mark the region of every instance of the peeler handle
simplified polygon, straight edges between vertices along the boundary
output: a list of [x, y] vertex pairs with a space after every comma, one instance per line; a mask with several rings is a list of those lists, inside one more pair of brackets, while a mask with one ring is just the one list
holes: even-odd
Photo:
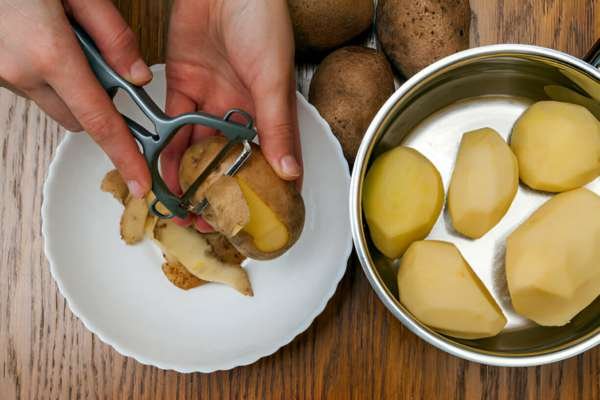
[[584, 57], [583, 60], [587, 62], [593, 66], [597, 68], [600, 68], [600, 38], [592, 47]]
[[[130, 118], [123, 116], [132, 134], [137, 140], [141, 146], [152, 177], [152, 190], [156, 198], [150, 209], [152, 213], [161, 218], [169, 218], [174, 217], [185, 218], [190, 211], [201, 211], [201, 207], [191, 205], [191, 196], [194, 194], [189, 191], [179, 198], [170, 191], [159, 172], [159, 161], [160, 153], [180, 128], [185, 125], [203, 125], [219, 131], [228, 139], [231, 144], [252, 141], [256, 134], [251, 116], [243, 110], [231, 109], [221, 118], [202, 112], [197, 112], [182, 114], [171, 118], [162, 111], [143, 88], [130, 83], [113, 70], [103, 58], [91, 37], [75, 22], [71, 21], [72, 28], [91, 67], [101, 85], [112, 97], [118, 88], [124, 90], [153, 124], [156, 133], [150, 132]], [[249, 146], [245, 146], [244, 151], [233, 165], [238, 164], [235, 170], [246, 160], [251, 150]], [[206, 171], [194, 183], [193, 187], [198, 187], [210, 171]], [[168, 215], [161, 213], [157, 207], [160, 201], [169, 211]], [[244, 124], [233, 121], [232, 117], [237, 116], [245, 121]], [[226, 155], [224, 151], [211, 164], [215, 164]]]
[[[156, 125], [157, 120], [165, 120], [169, 118], [166, 115], [150, 97], [144, 89], [129, 82], [123, 78], [111, 68], [102, 56], [90, 36], [75, 22], [71, 22], [75, 34], [90, 65], [98, 80], [104, 89], [112, 95], [119, 88], [125, 90], [150, 120]], [[144, 142], [146, 137], [137, 138]]]

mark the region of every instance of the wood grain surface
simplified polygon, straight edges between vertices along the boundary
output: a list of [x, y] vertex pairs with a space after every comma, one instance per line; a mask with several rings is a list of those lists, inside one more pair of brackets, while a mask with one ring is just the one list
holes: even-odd
[[[49, 163], [63, 131], [33, 104], [0, 88], [0, 219], [2, 226], [0, 235], [0, 399], [181, 399], [196, 398], [293, 399], [348, 398], [363, 399], [600, 399], [600, 349], [595, 349], [570, 360], [536, 368], [516, 369], [488, 367], [460, 360], [435, 349], [414, 336], [389, 314], [371, 290], [355, 257], [351, 259], [348, 270], [335, 295], [324, 312], [309, 329], [280, 351], [249, 366], [211, 374], [180, 374], [143, 365], [120, 355], [86, 330], [68, 309], [49, 273], [41, 236], [41, 217], [42, 187]], [[473, 15], [471, 37], [473, 46], [501, 42], [533, 43], [556, 48], [581, 57], [600, 35], [600, 0], [471, 0]], [[160, 0], [115, 0], [139, 36], [144, 55], [150, 64], [164, 60], [169, 2]], [[313, 67], [301, 66], [298, 73], [300, 87], [305, 94]]]

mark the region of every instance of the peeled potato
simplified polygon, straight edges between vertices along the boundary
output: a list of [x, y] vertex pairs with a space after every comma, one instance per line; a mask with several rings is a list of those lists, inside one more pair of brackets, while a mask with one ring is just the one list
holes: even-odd
[[372, 239], [376, 247], [387, 257], [394, 258], [401, 256], [409, 245], [414, 241], [423, 239], [428, 235], [439, 215], [442, 208], [444, 197], [444, 191], [440, 174], [432, 163], [425, 157], [417, 151], [409, 147], [399, 146], [380, 155], [375, 161], [367, 173], [364, 185], [363, 194], [364, 212]]
[[519, 180], [518, 165], [516, 158], [505, 141], [497, 132], [490, 128], [485, 128], [465, 133], [462, 138], [448, 194], [448, 206], [451, 219], [455, 230], [464, 235], [473, 239], [481, 237], [497, 224], [508, 210], [517, 192]]
[[517, 312], [541, 325], [550, 326], [561, 326], [566, 324], [600, 294], [600, 197], [585, 188], [581, 188], [557, 195], [547, 202], [536, 211], [508, 237], [506, 255], [506, 270], [508, 286], [514, 308]]
[[503, 329], [507, 321], [496, 302], [465, 260], [454, 244], [440, 241], [416, 241], [410, 246], [403, 257], [398, 273], [398, 282], [400, 301], [420, 322], [444, 334], [459, 338], [474, 339], [494, 336]]
[[541, 101], [530, 106], [514, 125], [511, 140], [511, 147], [518, 160], [521, 180], [531, 188], [551, 192], [561, 192], [581, 187], [597, 177], [600, 173], [600, 123], [586, 108], [574, 104], [552, 101]]
[[[295, 187], [295, 183], [282, 180], [275, 173], [262, 154], [259, 146], [253, 144], [251, 156], [233, 178], [223, 182], [222, 175], [240, 153], [240, 146], [236, 146], [214, 172], [199, 187], [194, 198], [197, 202], [207, 197], [211, 206], [215, 205], [212, 211], [208, 211], [206, 216], [217, 230], [227, 236], [229, 241], [245, 256], [256, 259], [272, 259], [284, 253], [298, 240], [303, 228], [305, 211], [302, 198]], [[227, 142], [225, 138], [218, 136], [213, 136], [196, 143], [185, 152], [180, 165], [180, 184], [185, 192]], [[212, 185], [222, 186], [221, 191], [214, 193]], [[224, 220], [236, 216], [236, 220]], [[231, 200], [223, 201], [224, 196]], [[239, 212], [242, 207], [244, 212]]]

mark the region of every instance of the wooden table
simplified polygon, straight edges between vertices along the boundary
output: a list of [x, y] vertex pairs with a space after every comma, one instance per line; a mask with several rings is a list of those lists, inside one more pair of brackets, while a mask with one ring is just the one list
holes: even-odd
[[[68, 309], [49, 273], [42, 246], [40, 211], [44, 178], [53, 153], [62, 135], [62, 130], [31, 103], [0, 89], [0, 219], [2, 226], [0, 235], [0, 399], [29, 398], [99, 398], [106, 399], [263, 398], [452, 399], [587, 399], [600, 398], [600, 349], [594, 349], [576, 358], [543, 367], [520, 369], [487, 367], [454, 358], [426, 344], [411, 333], [389, 314], [373, 293], [354, 256], [334, 297], [309, 329], [280, 351], [249, 366], [212, 374], [180, 374], [142, 365], [117, 353], [86, 330]], [[600, 35], [600, 0], [471, 0], [474, 14], [471, 35], [473, 46], [502, 42], [534, 43], [556, 48], [581, 57]], [[163, 61], [168, 1], [119, 0], [118, 5], [139, 35], [142, 49], [149, 63]], [[306, 93], [310, 68], [302, 67], [300, 87]]]

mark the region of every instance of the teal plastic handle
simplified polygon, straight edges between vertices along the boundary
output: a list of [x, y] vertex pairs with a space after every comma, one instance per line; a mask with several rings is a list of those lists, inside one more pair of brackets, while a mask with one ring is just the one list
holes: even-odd
[[[159, 171], [159, 158], [161, 152], [180, 128], [185, 125], [200, 125], [209, 127], [220, 131], [232, 144], [252, 141], [256, 134], [251, 116], [245, 111], [238, 109], [231, 109], [221, 118], [202, 112], [188, 113], [173, 117], [167, 116], [150, 97], [143, 88], [130, 83], [113, 70], [103, 58], [92, 39], [79, 25], [71, 21], [75, 34], [92, 69], [101, 85], [112, 97], [118, 89], [124, 90], [152, 123], [156, 132], [150, 132], [134, 121], [124, 115], [124, 118], [132, 134], [140, 144], [152, 177], [152, 190], [156, 199], [150, 210], [160, 218], [170, 218], [174, 217], [185, 218], [191, 210], [200, 210], [190, 203], [194, 192], [188, 191], [181, 198], [172, 193], [164, 181]], [[192, 186], [197, 188], [210, 173], [210, 167], [214, 168], [225, 155], [222, 151], [210, 164], [206, 171], [198, 177]], [[162, 214], [156, 208], [159, 201], [169, 210], [170, 214]], [[247, 123], [241, 124], [231, 120], [233, 115], [240, 115]], [[234, 146], [227, 146], [228, 151]]]

